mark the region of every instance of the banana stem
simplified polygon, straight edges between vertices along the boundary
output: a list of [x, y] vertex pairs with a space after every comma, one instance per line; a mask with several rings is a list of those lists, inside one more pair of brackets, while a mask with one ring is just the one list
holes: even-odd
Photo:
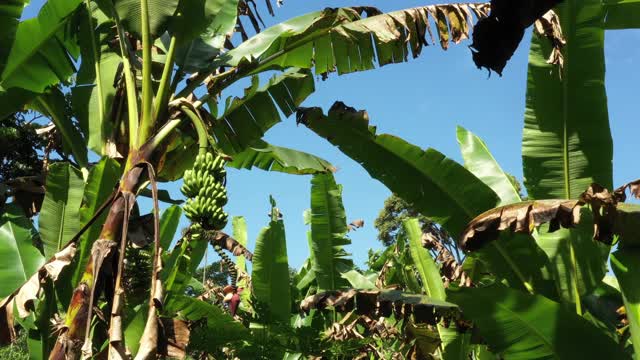
[[175, 36], [172, 36], [170, 42], [169, 48], [167, 52], [165, 64], [163, 71], [162, 77], [159, 85], [158, 92], [156, 97], [155, 116], [156, 120], [162, 114], [166, 111], [168, 102], [168, 96], [170, 92], [171, 81], [171, 77], [173, 70], [174, 64], [176, 43], [177, 41]]
[[142, 42], [142, 115], [138, 137], [137, 145], [140, 146], [145, 143], [149, 137], [154, 125], [154, 118], [152, 114], [153, 102], [153, 95], [151, 71], [152, 64], [151, 53], [151, 45], [152, 41], [150, 32], [149, 21], [149, 15], [148, 0], [140, 0], [141, 8]]
[[185, 106], [184, 105], [181, 109], [190, 119], [194, 125], [196, 129], [198, 136], [199, 150], [199, 154], [203, 155], [206, 153], [209, 144], [206, 130], [204, 125], [202, 121], [199, 116], [195, 114], [192, 110]]

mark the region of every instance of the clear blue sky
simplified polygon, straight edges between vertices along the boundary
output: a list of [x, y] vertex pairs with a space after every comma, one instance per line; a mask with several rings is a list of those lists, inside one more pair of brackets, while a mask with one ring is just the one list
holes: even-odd
[[[372, 71], [341, 76], [333, 75], [326, 81], [317, 80], [315, 92], [302, 106], [320, 106], [327, 110], [337, 99], [355, 108], [368, 110], [371, 124], [378, 126], [378, 133], [391, 133], [424, 148], [431, 147], [460, 162], [461, 158], [455, 136], [456, 125], [461, 125], [482, 137], [503, 168], [522, 181], [521, 146], [529, 38], [527, 34], [501, 77], [494, 74], [488, 79], [486, 70], [478, 70], [472, 62], [467, 42], [452, 46], [445, 52], [437, 46], [426, 47], [421, 57], [404, 64], [390, 65]], [[230, 169], [228, 179], [229, 203], [226, 208], [230, 215], [245, 215], [248, 224], [249, 248], [253, 249], [258, 231], [268, 223], [269, 195], [273, 195], [284, 215], [290, 265], [298, 268], [309, 255], [302, 213], [310, 204], [310, 177], [287, 175], [256, 170], [251, 171]], [[363, 168], [304, 127], [297, 127], [292, 117], [268, 131], [266, 140], [274, 144], [302, 150], [321, 156], [339, 168], [335, 179], [344, 186], [343, 197], [348, 219], [363, 218], [366, 227], [350, 234], [353, 244], [348, 247], [358, 265], [365, 262], [368, 248], [380, 248], [373, 222], [390, 192], [381, 183], [370, 178]], [[640, 37], [638, 29], [606, 32], [607, 86], [611, 127], [614, 140], [614, 182], [618, 184], [637, 178], [637, 139], [640, 129], [637, 94], [640, 75], [634, 63], [640, 61], [640, 48], [636, 46]], [[435, 3], [431, 1], [400, 0], [396, 1], [368, 0], [317, 1], [285, 0], [284, 6], [277, 10], [274, 18], [263, 12], [263, 18], [269, 26], [295, 16], [327, 7], [371, 5], [387, 11]], [[33, 1], [24, 17], [33, 16], [34, 10], [42, 1]], [[176, 197], [181, 197], [177, 185], [164, 185]], [[188, 223], [184, 218], [181, 227]]]

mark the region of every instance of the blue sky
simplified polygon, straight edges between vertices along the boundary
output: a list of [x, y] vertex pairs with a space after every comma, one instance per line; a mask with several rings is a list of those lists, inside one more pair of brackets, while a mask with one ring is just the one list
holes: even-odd
[[[319, 106], [327, 110], [334, 101], [340, 100], [350, 106], [368, 111], [371, 124], [378, 126], [378, 133], [391, 133], [424, 148], [432, 147], [459, 162], [461, 158], [455, 135], [458, 124], [482, 137], [502, 167], [522, 181], [521, 146], [529, 39], [528, 33], [501, 77], [476, 68], [471, 59], [467, 41], [443, 51], [437, 46], [427, 47], [419, 58], [403, 64], [390, 65], [372, 71], [341, 76], [332, 75], [325, 82], [317, 78], [316, 91], [302, 106]], [[306, 229], [301, 213], [310, 205], [310, 177], [288, 175], [257, 170], [230, 170], [228, 178], [229, 203], [226, 208], [231, 216], [245, 215], [248, 225], [249, 248], [253, 249], [257, 233], [268, 223], [269, 195], [273, 195], [284, 216], [290, 265], [298, 268], [308, 256]], [[343, 197], [348, 219], [364, 218], [366, 227], [350, 234], [353, 244], [348, 247], [358, 265], [366, 260], [368, 248], [380, 248], [373, 222], [390, 192], [379, 182], [370, 178], [363, 168], [304, 127], [297, 127], [292, 117], [268, 131], [265, 139], [274, 144], [306, 151], [322, 157], [337, 166], [336, 180], [344, 186]], [[614, 141], [614, 180], [617, 185], [637, 178], [637, 137], [640, 133], [637, 92], [640, 76], [634, 65], [640, 58], [640, 48], [635, 46], [640, 38], [638, 29], [606, 32], [607, 87], [611, 128]], [[396, 1], [368, 0], [316, 1], [286, 0], [274, 18], [263, 12], [263, 18], [269, 26], [294, 16], [328, 7], [370, 5], [388, 11], [435, 3], [431, 1], [400, 0]], [[41, 1], [33, 1], [24, 17], [32, 17]], [[176, 197], [181, 197], [177, 184], [163, 185]], [[188, 224], [184, 218], [181, 227]]]

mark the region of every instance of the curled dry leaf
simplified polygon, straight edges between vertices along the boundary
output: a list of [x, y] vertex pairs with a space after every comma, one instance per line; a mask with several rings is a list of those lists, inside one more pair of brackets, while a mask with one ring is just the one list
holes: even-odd
[[552, 45], [552, 50], [547, 61], [548, 64], [558, 65], [561, 74], [564, 63], [564, 59], [562, 53], [562, 48], [566, 45], [566, 41], [562, 32], [558, 15], [552, 10], [550, 10], [534, 22], [534, 30], [537, 35], [546, 37]]
[[181, 320], [162, 318], [160, 323], [162, 335], [159, 339], [158, 350], [158, 355], [163, 358], [180, 359], [184, 359], [186, 356], [186, 351], [189, 341], [190, 331], [187, 322]]
[[229, 235], [225, 233], [220, 231], [210, 230], [204, 230], [202, 234], [204, 240], [209, 242], [214, 248], [218, 246], [230, 252], [235, 256], [243, 255], [247, 260], [252, 261], [253, 255], [251, 252], [236, 240]]
[[549, 231], [553, 232], [561, 227], [567, 228], [572, 227], [579, 222], [582, 203], [578, 200], [541, 200], [517, 203], [493, 209], [486, 212], [473, 219], [461, 235], [460, 245], [463, 250], [473, 251], [479, 249], [487, 243], [496, 239], [500, 231], [509, 230], [522, 233], [531, 233], [535, 227], [545, 223], [551, 223]]
[[31, 276], [27, 282], [11, 294], [0, 301], [0, 344], [16, 339], [13, 323], [14, 315], [14, 305], [17, 310], [19, 318], [25, 318], [32, 312], [33, 301], [37, 299], [39, 294], [42, 282], [47, 278], [56, 281], [59, 275], [64, 268], [70, 264], [76, 251], [77, 247], [75, 243], [71, 243], [57, 253], [38, 270], [35, 274]]
[[623, 185], [614, 191], [614, 195], [617, 201], [622, 202], [626, 201], [626, 190], [628, 189], [633, 197], [640, 200], [640, 179], [638, 179]]
[[627, 246], [638, 246], [633, 242], [638, 236], [638, 226], [640, 222], [640, 210], [621, 203], [627, 198], [625, 192], [628, 188], [634, 197], [638, 197], [640, 190], [640, 179], [626, 184], [612, 192], [597, 184], [593, 184], [576, 200], [542, 200], [517, 203], [493, 209], [486, 212], [473, 219], [462, 234], [459, 242], [463, 250], [472, 251], [479, 249], [487, 243], [497, 239], [499, 231], [510, 230], [514, 232], [531, 233], [534, 228], [545, 223], [550, 223], [549, 232], [555, 231], [561, 227], [570, 228], [579, 223], [580, 219], [581, 208], [587, 204], [591, 207], [594, 227], [593, 239], [611, 245], [615, 234], [625, 239]]
[[357, 220], [353, 220], [348, 226], [348, 230], [350, 231], [353, 231], [364, 226], [364, 220], [362, 219], [355, 219]]
[[300, 309], [307, 314], [312, 309], [323, 309], [330, 307], [341, 313], [353, 311], [357, 315], [373, 317], [388, 317], [393, 314], [398, 318], [407, 318], [413, 315], [414, 323], [424, 323], [435, 325], [442, 320], [446, 322], [453, 319], [458, 319], [459, 311], [456, 305], [442, 301], [434, 300], [422, 295], [404, 293], [397, 290], [373, 291], [349, 289], [344, 291], [327, 291], [307, 297], [301, 302]]

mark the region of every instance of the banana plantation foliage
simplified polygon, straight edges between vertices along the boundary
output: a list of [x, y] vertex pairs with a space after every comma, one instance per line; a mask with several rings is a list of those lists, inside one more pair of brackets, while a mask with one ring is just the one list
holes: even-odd
[[[604, 32], [640, 27], [640, 4], [635, 0], [520, 0], [428, 5], [385, 13], [369, 6], [320, 9], [266, 28], [263, 20], [284, 5], [282, 1], [222, 0], [47, 0], [35, 18], [21, 20], [27, 0], [13, 0], [0, 5], [0, 340], [0, 358], [14, 359], [455, 359], [632, 359], [640, 353], [640, 207], [627, 199], [640, 197], [640, 179], [614, 188], [611, 139], [605, 87]], [[522, 142], [524, 189], [499, 165], [481, 138], [460, 126], [456, 134], [464, 163], [458, 163], [432, 148], [424, 149], [392, 134], [379, 133], [367, 113], [338, 101], [328, 110], [305, 101], [316, 89], [318, 79], [377, 69], [459, 44], [470, 46], [469, 61], [495, 72], [520, 71], [507, 63], [526, 34], [531, 34]], [[393, 193], [375, 224], [385, 248], [369, 252], [365, 267], [356, 266], [345, 247], [351, 243], [350, 232], [368, 224], [345, 211], [335, 166], [323, 158], [263, 140], [270, 127], [294, 115], [296, 121], [345, 154]], [[248, 247], [247, 224], [242, 215], [226, 213], [228, 168], [285, 173], [309, 178], [310, 204], [305, 216], [310, 254], [299, 270], [289, 267], [287, 239], [287, 218], [270, 197], [271, 209], [253, 248]], [[242, 93], [223, 100], [222, 93], [240, 81], [251, 83]], [[179, 183], [180, 192], [158, 191], [158, 183]], [[152, 210], [147, 213], [137, 204], [140, 197], [152, 198]], [[200, 267], [210, 248], [217, 254], [218, 262]], [[182, 216], [190, 221], [186, 228], [178, 229]]]

